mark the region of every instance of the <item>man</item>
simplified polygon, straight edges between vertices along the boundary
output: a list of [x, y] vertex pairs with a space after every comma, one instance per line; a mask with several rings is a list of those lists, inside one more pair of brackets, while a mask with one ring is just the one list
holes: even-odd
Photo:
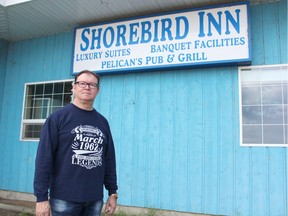
[[106, 204], [105, 212], [112, 215], [117, 205], [117, 185], [115, 153], [113, 141], [109, 125], [106, 119], [92, 107], [99, 90], [100, 76], [90, 71], [86, 70], [79, 73], [75, 78], [72, 89], [74, 98], [73, 103], [67, 105], [49, 116], [44, 124], [40, 139], [35, 164], [34, 193], [37, 199], [36, 208], [36, 215], [39, 216], [57, 216], [100, 216], [103, 203], [103, 184], [108, 191], [108, 198]]

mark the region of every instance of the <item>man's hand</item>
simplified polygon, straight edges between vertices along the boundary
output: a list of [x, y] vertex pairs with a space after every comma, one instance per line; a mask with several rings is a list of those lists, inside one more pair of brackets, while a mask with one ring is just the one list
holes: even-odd
[[50, 206], [49, 201], [44, 201], [42, 202], [37, 202], [36, 205], [36, 216], [50, 216]]
[[110, 195], [107, 200], [105, 208], [105, 213], [109, 214], [113, 214], [116, 208], [117, 204], [117, 198], [115, 196], [111, 195]]

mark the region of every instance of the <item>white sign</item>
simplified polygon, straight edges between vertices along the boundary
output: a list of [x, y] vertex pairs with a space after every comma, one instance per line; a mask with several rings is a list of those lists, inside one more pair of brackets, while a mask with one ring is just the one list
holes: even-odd
[[156, 16], [90, 26], [80, 27], [75, 30], [75, 38], [73, 54], [72, 70], [72, 74], [76, 74], [83, 70], [87, 69], [101, 73], [110, 73], [151, 69], [202, 65], [221, 64], [241, 64], [251, 62], [248, 17], [248, 3], [242, 3], [240, 4], [200, 10], [190, 10]]

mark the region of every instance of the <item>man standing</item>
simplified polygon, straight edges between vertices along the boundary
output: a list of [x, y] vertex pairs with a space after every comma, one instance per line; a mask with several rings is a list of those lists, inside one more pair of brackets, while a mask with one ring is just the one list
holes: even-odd
[[106, 213], [113, 214], [117, 203], [117, 188], [116, 165], [114, 145], [108, 121], [92, 107], [99, 90], [100, 76], [90, 71], [86, 70], [79, 73], [75, 78], [72, 89], [74, 97], [73, 103], [67, 105], [61, 109], [51, 114], [47, 119], [43, 127], [38, 148], [35, 164], [34, 193], [37, 199], [36, 208], [36, 216], [50, 216], [50, 209], [53, 216], [100, 216], [103, 203], [103, 184], [108, 191], [108, 197], [105, 210]]

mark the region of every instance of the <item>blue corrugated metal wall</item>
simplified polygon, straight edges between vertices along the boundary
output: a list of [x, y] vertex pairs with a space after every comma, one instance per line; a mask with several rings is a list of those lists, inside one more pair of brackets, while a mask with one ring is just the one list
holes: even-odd
[[[6, 66], [8, 51], [8, 42], [4, 41], [5, 40], [0, 40], [0, 115], [1, 117], [2, 104], [3, 95], [4, 85], [5, 75], [6, 70]], [[1, 123], [1, 118], [0, 119], [0, 125]]]
[[0, 189], [24, 192], [33, 192], [33, 187], [32, 189], [34, 170], [34, 163], [37, 146], [37, 142], [20, 142], [20, 130], [24, 88], [24, 83], [30, 82], [65, 79], [69, 79], [71, 54], [72, 47], [71, 47], [73, 35], [71, 33], [57, 36], [19, 42], [9, 44], [9, 50], [7, 60], [7, 66], [3, 96], [3, 103], [1, 116], [0, 135], [1, 139], [0, 146], [1, 157], [0, 168]]
[[[101, 90], [95, 103], [96, 108], [107, 117], [110, 123], [116, 145], [119, 183], [119, 204], [126, 205], [204, 213], [231, 215], [243, 215], [260, 216], [265, 215], [282, 216], [287, 215], [287, 164], [288, 152], [287, 148], [274, 148], [268, 147], [258, 148], [240, 147], [239, 141], [238, 84], [237, 67], [218, 67], [220, 68], [184, 69], [166, 71], [102, 76]], [[61, 35], [9, 44], [2, 112], [0, 129], [1, 137], [0, 150], [2, 154], [0, 166], [0, 189], [27, 192], [32, 192], [32, 185], [34, 169], [34, 161], [37, 143], [33, 142], [19, 142], [24, 83], [29, 82], [65, 79], [70, 78], [70, 66], [73, 38], [71, 33]], [[251, 6], [251, 29], [253, 65], [288, 63], [287, 58], [287, 0], [281, 2], [262, 4]]]
[[123, 194], [123, 204], [196, 212], [217, 213], [232, 212], [233, 203], [230, 202], [235, 198], [236, 162], [237, 148], [239, 148], [238, 119], [237, 73], [237, 68], [212, 68], [206, 69], [181, 70], [107, 77], [103, 79], [100, 96], [97, 101], [97, 105], [112, 123], [112, 128], [117, 145], [117, 162], [119, 166], [119, 176], [120, 194]]

